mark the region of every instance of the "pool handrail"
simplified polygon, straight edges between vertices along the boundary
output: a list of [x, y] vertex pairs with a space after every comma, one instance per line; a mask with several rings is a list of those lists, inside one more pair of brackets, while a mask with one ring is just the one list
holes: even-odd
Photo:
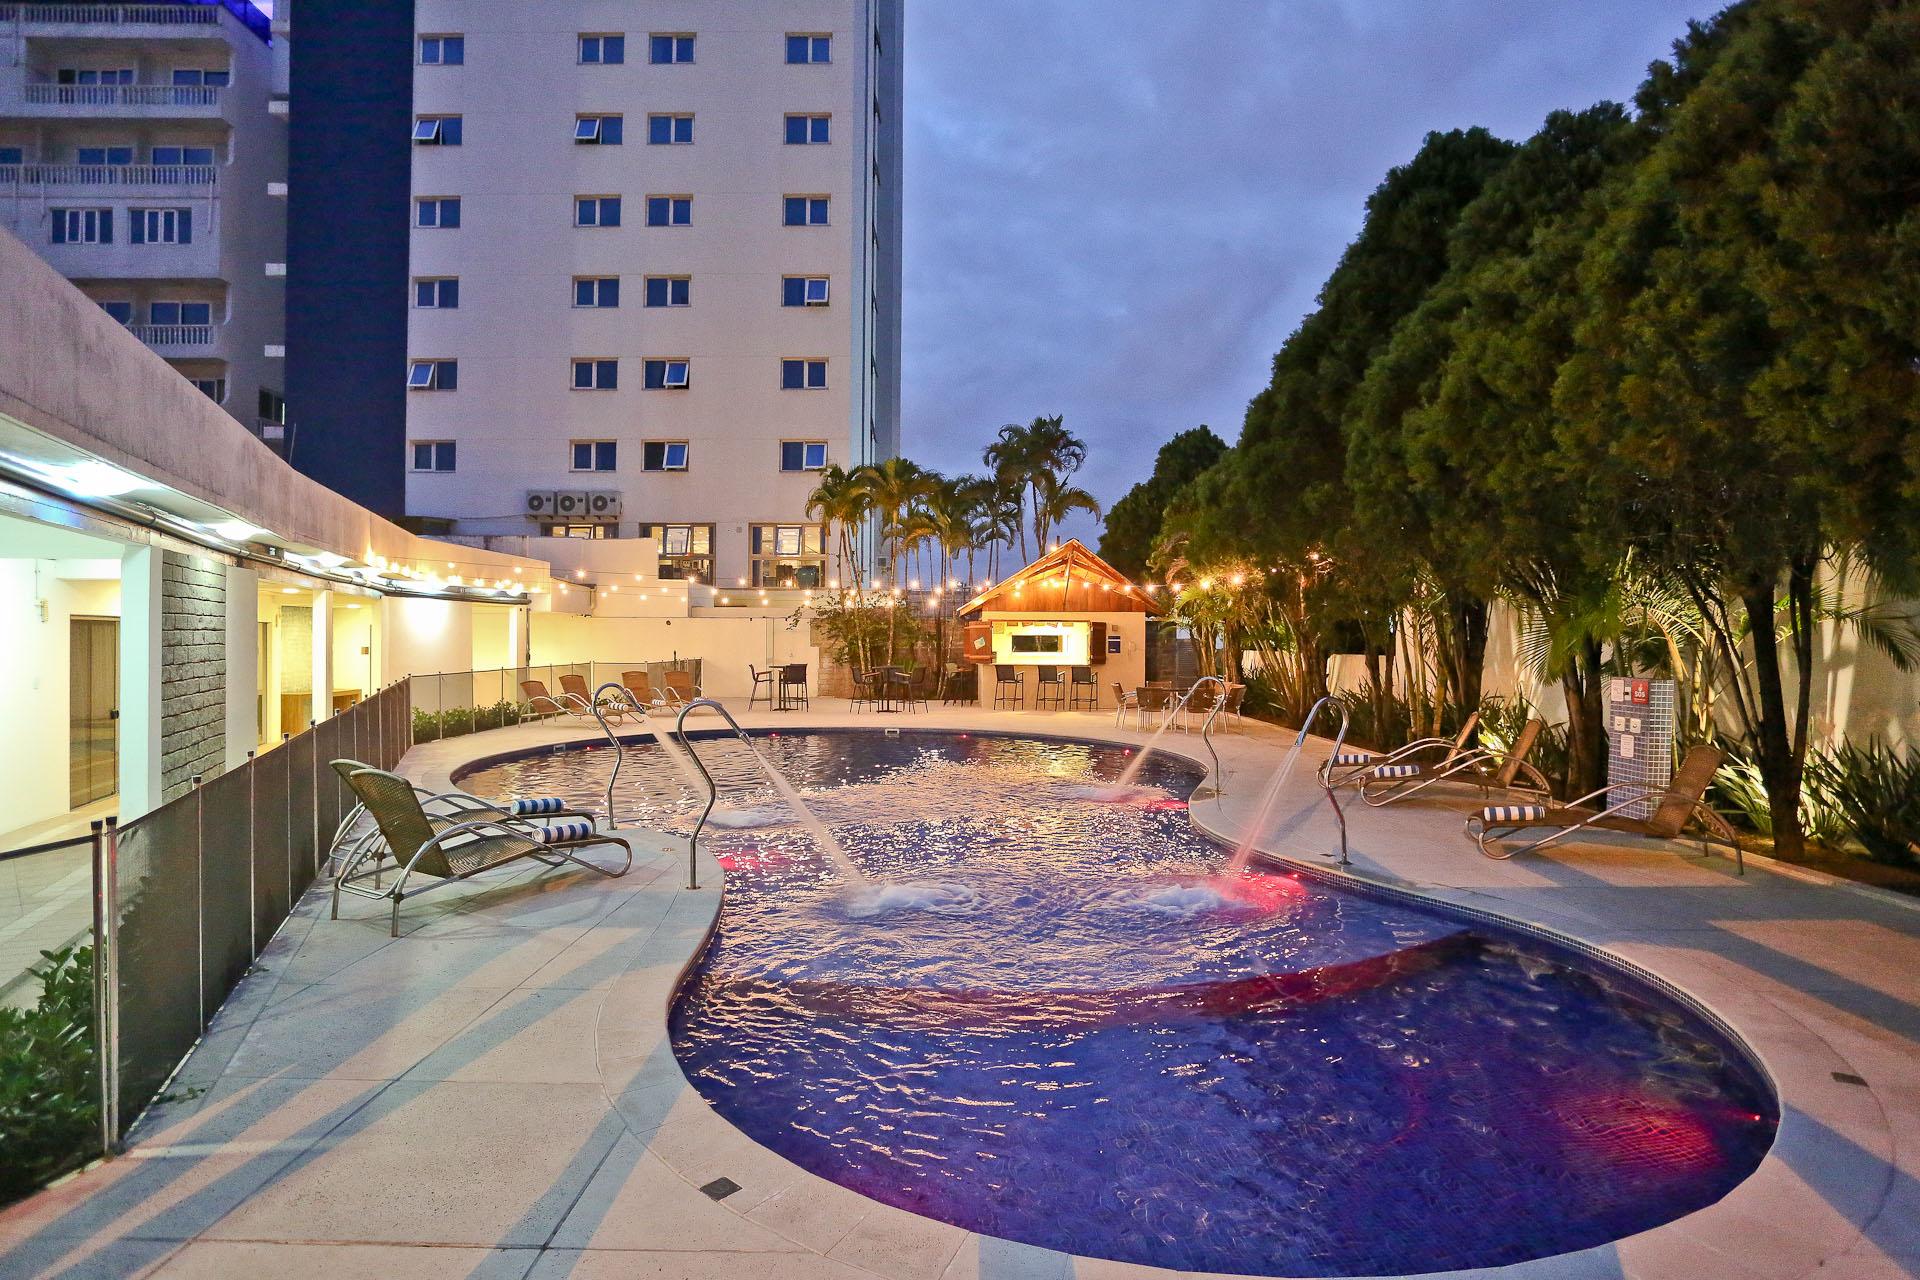
[[[610, 726], [601, 710], [603, 693], [613, 689], [626, 704], [633, 705], [633, 699], [618, 681], [610, 681], [602, 684], [593, 693], [591, 710], [616, 753], [613, 768], [608, 781], [605, 794], [605, 809], [609, 831], [618, 828], [614, 807], [614, 786], [624, 760], [624, 746]], [[643, 720], [645, 715], [644, 710], [639, 710]]]
[[676, 719], [674, 731], [705, 782], [708, 793], [707, 801], [688, 840], [688, 890], [698, 889], [696, 853], [697, 840], [717, 802], [717, 785], [693, 746], [684, 726], [687, 716], [698, 708], [710, 708], [724, 719], [752, 752], [751, 740], [746, 732], [723, 704], [714, 698], [698, 697], [688, 702], [680, 709]]
[[[1333, 745], [1332, 754], [1337, 757], [1342, 751], [1350, 725], [1350, 709], [1345, 701], [1330, 694], [1321, 697], [1314, 703], [1299, 730], [1296, 740], [1296, 749], [1303, 743], [1321, 709], [1332, 701], [1341, 714], [1341, 724]], [[1333, 786], [1327, 783], [1327, 770], [1319, 774], [1322, 781], [1322, 787], [1336, 816], [1340, 832], [1341, 854], [1338, 866], [1351, 866], [1346, 823]]]
[[1201, 731], [1202, 741], [1213, 759], [1214, 797], [1218, 803], [1224, 792], [1224, 772], [1217, 752], [1211, 740], [1211, 731], [1216, 718], [1227, 702], [1229, 690], [1228, 682], [1221, 676], [1209, 675], [1198, 678], [1168, 714], [1170, 720], [1175, 713], [1183, 713], [1191, 699], [1203, 684], [1213, 683], [1219, 685], [1219, 693], [1203, 724]]

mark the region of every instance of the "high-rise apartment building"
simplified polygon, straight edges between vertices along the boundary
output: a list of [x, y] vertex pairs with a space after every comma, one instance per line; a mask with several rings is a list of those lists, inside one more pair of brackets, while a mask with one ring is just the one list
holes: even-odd
[[898, 452], [902, 91], [900, 0], [767, 0], [751, 4], [416, 0], [410, 274], [408, 343], [406, 456], [408, 514], [456, 536], [499, 534], [658, 538], [662, 575], [772, 586], [825, 584], [827, 548], [805, 505], [823, 467], [871, 462]]
[[0, 3], [0, 225], [5, 225], [234, 417], [275, 443], [284, 439], [284, 327], [286, 154], [284, 22], [277, 24], [243, 0], [177, 0], [171, 3]]

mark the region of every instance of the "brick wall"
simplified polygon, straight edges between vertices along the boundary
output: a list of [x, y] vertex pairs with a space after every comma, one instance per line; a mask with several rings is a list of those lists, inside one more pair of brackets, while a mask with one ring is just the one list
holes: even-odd
[[162, 566], [161, 636], [161, 716], [162, 790], [168, 800], [188, 790], [192, 776], [210, 777], [222, 769], [225, 749], [226, 611], [225, 566], [166, 551]]

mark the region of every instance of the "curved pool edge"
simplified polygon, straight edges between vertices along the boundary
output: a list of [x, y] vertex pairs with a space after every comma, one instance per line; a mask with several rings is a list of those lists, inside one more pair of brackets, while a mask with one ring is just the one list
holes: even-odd
[[[1849, 1196], [1827, 1174], [1850, 1158], [1896, 1164], [1884, 1083], [1850, 1062], [1848, 1051], [1798, 1013], [1742, 982], [1738, 962], [1713, 950], [1707, 927], [1691, 947], [1665, 944], [1662, 930], [1563, 916], [1550, 922], [1492, 889], [1428, 883], [1394, 872], [1392, 849], [1359, 848], [1356, 867], [1337, 869], [1300, 839], [1258, 851], [1270, 863], [1369, 892], [1382, 892], [1564, 946], [1637, 978], [1690, 1008], [1744, 1049], [1776, 1093], [1782, 1118], [1774, 1144], [1752, 1174], [1716, 1203], [1639, 1234], [1588, 1249], [1500, 1267], [1496, 1274], [1513, 1280], [1670, 1275], [1797, 1276], [1859, 1256], [1864, 1230], [1886, 1205], [1891, 1186], [1858, 1188]], [[753, 1141], [712, 1108], [680, 1072], [666, 1029], [671, 1010], [713, 936], [724, 895], [724, 872], [709, 854], [701, 853], [703, 920], [665, 982], [659, 969], [616, 979], [602, 1005], [602, 1045], [663, 1047], [675, 1090], [672, 1106], [628, 1126], [692, 1189], [722, 1174], [753, 1189], [730, 1196], [719, 1206], [773, 1228], [824, 1258], [897, 1271], [902, 1252], [947, 1258], [929, 1277], [990, 1276], [1015, 1257], [1070, 1259], [1074, 1275], [1195, 1275], [1071, 1255], [990, 1238], [869, 1199], [796, 1166]], [[1143, 737], [1096, 717], [1073, 716], [1071, 731], [1007, 722], [1011, 718], [974, 711], [921, 717], [912, 725], [875, 727], [872, 718], [818, 713], [801, 718], [744, 717], [748, 729], [952, 731], [1139, 746]], [[469, 755], [485, 734], [428, 745], [435, 758], [406, 764], [441, 785], [497, 760], [603, 741], [596, 733], [576, 732]], [[1262, 743], [1248, 734], [1216, 739], [1234, 761], [1273, 764], [1289, 735]], [[1239, 833], [1223, 809], [1231, 798], [1188, 808], [1196, 831], [1230, 845]], [[1458, 844], [1457, 811], [1427, 809], [1423, 842]], [[1206, 766], [1183, 742], [1162, 742], [1160, 749], [1200, 769]], [[1472, 850], [1460, 843], [1460, 866], [1473, 868]], [[1314, 739], [1308, 750], [1324, 754], [1328, 744]], [[1492, 1271], [1425, 1274], [1492, 1275]], [[631, 1061], [630, 1052], [604, 1061]]]

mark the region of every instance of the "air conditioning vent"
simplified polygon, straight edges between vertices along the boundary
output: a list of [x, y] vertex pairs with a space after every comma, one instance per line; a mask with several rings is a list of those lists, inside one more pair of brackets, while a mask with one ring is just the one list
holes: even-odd
[[524, 506], [526, 514], [538, 518], [552, 518], [556, 512], [556, 494], [551, 491], [527, 491]]
[[560, 491], [555, 496], [555, 514], [562, 518], [578, 518], [587, 514], [589, 494], [579, 491]]
[[587, 503], [586, 514], [595, 519], [616, 520], [620, 517], [622, 510], [622, 494], [616, 491], [589, 491], [586, 495]]

